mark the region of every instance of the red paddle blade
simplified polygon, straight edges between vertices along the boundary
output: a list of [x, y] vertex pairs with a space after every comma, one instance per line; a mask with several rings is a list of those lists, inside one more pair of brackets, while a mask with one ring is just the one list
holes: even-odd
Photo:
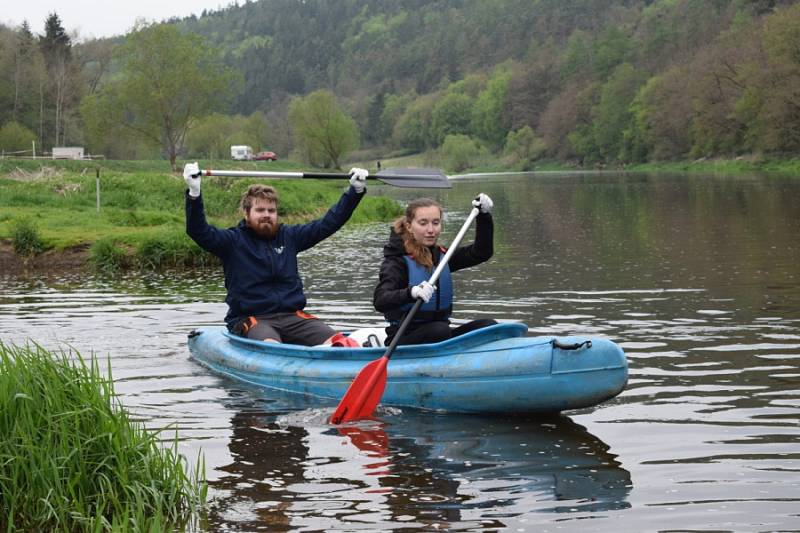
[[388, 357], [384, 356], [379, 359], [373, 361], [366, 365], [355, 377], [331, 418], [331, 423], [338, 424], [349, 421], [369, 417], [379, 403], [386, 385]]

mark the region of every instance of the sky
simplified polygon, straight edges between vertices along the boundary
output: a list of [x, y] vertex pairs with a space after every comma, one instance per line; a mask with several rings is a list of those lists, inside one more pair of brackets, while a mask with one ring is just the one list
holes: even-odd
[[199, 16], [204, 9], [215, 10], [232, 4], [234, 0], [108, 0], [104, 1], [92, 0], [0, 0], [0, 22], [12, 27], [17, 27], [26, 19], [35, 35], [43, 33], [45, 19], [53, 12], [57, 13], [66, 31], [70, 34], [77, 30], [79, 42], [92, 38], [109, 37], [127, 33], [138, 18], [159, 22], [174, 16], [183, 17], [194, 14]]

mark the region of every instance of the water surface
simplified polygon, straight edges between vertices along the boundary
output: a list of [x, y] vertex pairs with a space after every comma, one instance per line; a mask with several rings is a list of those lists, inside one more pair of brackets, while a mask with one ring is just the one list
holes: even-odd
[[[480, 417], [381, 408], [377, 419], [343, 431], [325, 424], [333, 405], [249, 386], [214, 375], [188, 357], [185, 334], [197, 326], [219, 324], [225, 312], [221, 274], [213, 270], [99, 277], [75, 272], [17, 278], [0, 276], [0, 340], [21, 343], [31, 338], [50, 348], [74, 349], [110, 358], [121, 401], [152, 428], [179, 427], [182, 451], [191, 459], [204, 455], [213, 496], [205, 529], [220, 531], [432, 531], [659, 531], [664, 530], [765, 531], [800, 530], [800, 203], [800, 179], [768, 177], [545, 173], [459, 179], [452, 190], [418, 191], [372, 186], [369, 191], [405, 201], [424, 191], [440, 199], [447, 208], [445, 243], [459, 229], [477, 192], [487, 192], [495, 200], [496, 254], [489, 263], [456, 274], [456, 322], [482, 317], [527, 323], [532, 335], [588, 335], [612, 338], [626, 350], [630, 365], [630, 384], [620, 396], [599, 406], [551, 418]], [[311, 311], [343, 330], [384, 324], [370, 304], [388, 224], [352, 225], [300, 257]]]

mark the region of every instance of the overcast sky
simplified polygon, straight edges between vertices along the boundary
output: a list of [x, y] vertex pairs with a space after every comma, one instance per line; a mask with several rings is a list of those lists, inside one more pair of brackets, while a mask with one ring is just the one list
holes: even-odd
[[27, 19], [33, 33], [42, 34], [44, 30], [44, 22], [50, 13], [56, 12], [67, 32], [71, 34], [77, 29], [80, 41], [95, 37], [108, 37], [127, 33], [139, 17], [158, 22], [174, 16], [182, 17], [194, 14], [199, 16], [203, 9], [216, 10], [234, 3], [233, 0], [107, 0], [103, 1], [91, 0], [0, 0], [0, 21], [14, 28]]

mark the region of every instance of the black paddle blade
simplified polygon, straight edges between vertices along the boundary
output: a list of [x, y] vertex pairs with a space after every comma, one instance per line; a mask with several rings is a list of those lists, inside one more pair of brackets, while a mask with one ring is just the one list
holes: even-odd
[[447, 176], [442, 170], [433, 168], [389, 168], [380, 171], [376, 174], [370, 176], [376, 178], [385, 183], [393, 186], [411, 188], [451, 188], [452, 186]]

